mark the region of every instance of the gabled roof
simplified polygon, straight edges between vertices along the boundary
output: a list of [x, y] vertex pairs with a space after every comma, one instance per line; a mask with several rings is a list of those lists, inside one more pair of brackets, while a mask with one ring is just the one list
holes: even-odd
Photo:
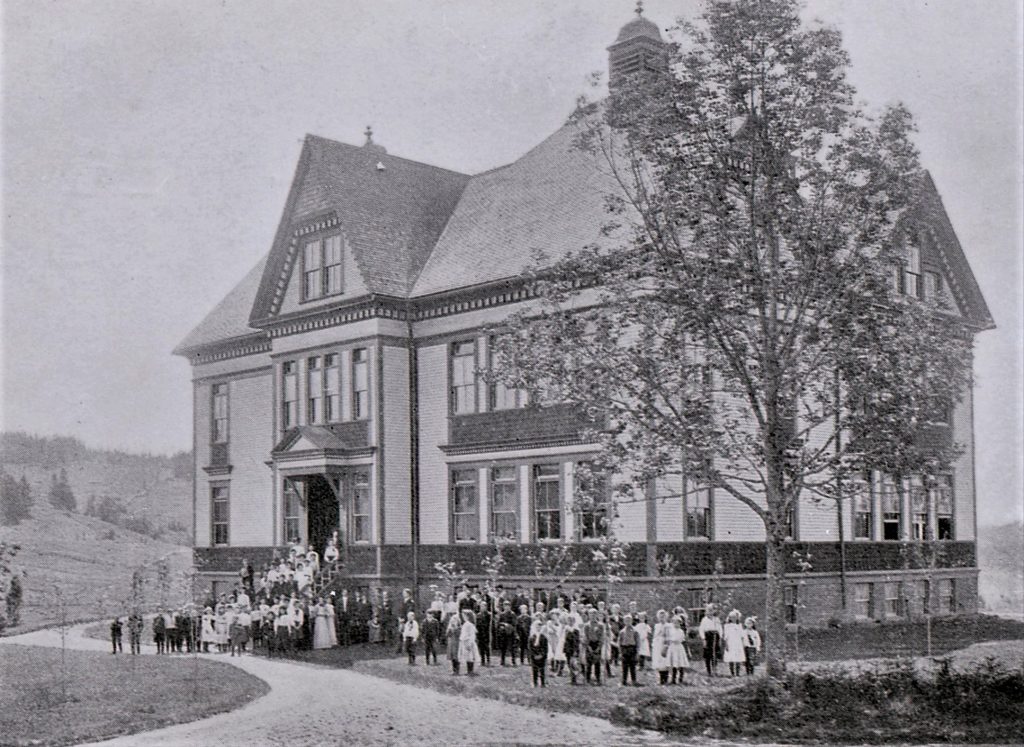
[[335, 214], [370, 293], [403, 297], [407, 295], [443, 229], [469, 179], [467, 175], [390, 155], [375, 147], [358, 147], [310, 135], [306, 139], [294, 182], [250, 317], [252, 322], [259, 323], [275, 313], [281, 290], [293, 265], [290, 260], [291, 238], [296, 224], [329, 213]]
[[334, 431], [327, 427], [306, 425], [297, 427], [287, 432], [271, 451], [274, 455], [292, 451], [305, 451], [309, 450], [322, 451], [344, 451], [364, 448], [365, 444], [348, 443]]
[[601, 229], [609, 220], [606, 204], [607, 195], [622, 192], [601, 157], [575, 147], [574, 141], [579, 131], [576, 124], [568, 123], [512, 164], [472, 177], [446, 227], [412, 291], [414, 297], [520, 276], [530, 263], [533, 250], [541, 250], [549, 259], [556, 260], [569, 252], [602, 240]]
[[173, 352], [178, 355], [188, 354], [191, 350], [212, 344], [250, 336], [261, 336], [265, 334], [249, 326], [249, 317], [253, 301], [260, 283], [269, 254], [263, 256], [236, 286], [206, 316], [179, 344]]
[[966, 319], [974, 323], [981, 329], [995, 329], [995, 323], [944, 206], [940, 195], [930, 173], [925, 172], [920, 201], [918, 208], [921, 212], [922, 223], [927, 235], [933, 240], [939, 253], [947, 266], [947, 276], [953, 293]]

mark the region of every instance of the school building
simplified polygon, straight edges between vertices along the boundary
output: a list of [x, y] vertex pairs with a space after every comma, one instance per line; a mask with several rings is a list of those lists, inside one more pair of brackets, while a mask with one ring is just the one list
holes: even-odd
[[[194, 554], [203, 579], [231, 588], [243, 557], [260, 569], [276, 548], [297, 537], [321, 550], [335, 528], [341, 532], [346, 583], [372, 588], [426, 587], [436, 581], [435, 563], [452, 561], [478, 579], [497, 538], [503, 543], [503, 583], [540, 588], [552, 583], [535, 575], [537, 548], [568, 544], [579, 565], [566, 587], [594, 587], [599, 573], [590, 556], [601, 524], [572, 506], [575, 466], [593, 456], [586, 417], [572, 406], [531, 407], [521, 394], [484, 381], [477, 372], [491, 365], [487, 329], [532, 301], [523, 271], [538, 247], [553, 258], [598, 240], [607, 217], [604, 196], [617, 189], [600, 157], [574, 148], [575, 126], [566, 124], [513, 163], [472, 176], [394, 156], [371, 139], [358, 146], [307, 135], [279, 225], [268, 252], [174, 351], [192, 362], [194, 399]], [[886, 475], [873, 474], [862, 498], [840, 506], [804, 502], [794, 514], [792, 549], [812, 556], [810, 572], [795, 573], [787, 596], [792, 620], [820, 624], [844, 606], [862, 618], [976, 610], [977, 573], [972, 395], [969, 391], [944, 422], [932, 424], [929, 438], [954, 439], [965, 447], [950, 473], [911, 481], [902, 499]], [[616, 593], [643, 601], [647, 594], [695, 608], [712, 574], [742, 610], [760, 611], [764, 600], [764, 529], [751, 510], [722, 492], [669, 482], [648, 485], [645, 499], [621, 504], [612, 520], [615, 535], [628, 543], [626, 577]], [[910, 295], [944, 294], [973, 333], [993, 327], [992, 319], [931, 179], [919, 207], [927, 226], [898, 283]], [[658, 60], [663, 41], [657, 25], [640, 16], [624, 26], [609, 50], [612, 79]], [[928, 536], [942, 546], [926, 570], [919, 551]]]

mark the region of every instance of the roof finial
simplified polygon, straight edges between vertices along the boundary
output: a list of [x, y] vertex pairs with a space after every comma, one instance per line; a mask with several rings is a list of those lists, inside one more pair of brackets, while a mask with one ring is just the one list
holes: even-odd
[[640, 18], [643, 14], [644, 7], [643, 4], [643, 0], [637, 0], [635, 12]]
[[373, 144], [372, 135], [373, 133], [371, 125], [367, 125], [366, 129], [364, 133], [366, 137], [366, 141], [365, 145], [369, 145]]

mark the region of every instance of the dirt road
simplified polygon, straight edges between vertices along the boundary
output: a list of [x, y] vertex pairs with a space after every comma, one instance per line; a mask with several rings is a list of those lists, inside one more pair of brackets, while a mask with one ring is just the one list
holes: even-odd
[[[212, 745], [216, 747], [278, 745], [364, 745], [432, 743], [437, 744], [663, 744], [660, 734], [623, 729], [600, 719], [547, 712], [488, 700], [460, 697], [394, 683], [352, 671], [253, 657], [209, 656], [219, 661], [231, 663], [269, 683], [271, 693], [236, 711], [193, 722], [99, 743], [105, 745], [179, 745], [186, 746]], [[60, 634], [51, 629], [0, 640], [29, 645], [60, 646]], [[84, 637], [82, 625], [68, 631], [68, 647], [84, 650], [108, 650], [105, 642]]]

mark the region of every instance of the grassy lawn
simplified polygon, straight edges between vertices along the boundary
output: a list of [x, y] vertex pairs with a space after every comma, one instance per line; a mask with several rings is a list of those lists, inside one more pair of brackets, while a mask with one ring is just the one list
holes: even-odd
[[61, 685], [61, 653], [59, 649], [9, 645], [0, 652], [0, 745], [63, 745], [129, 734], [193, 720], [234, 709], [268, 692], [268, 687], [261, 680], [223, 663], [178, 658], [120, 655], [73, 651], [66, 651], [66, 697]]

